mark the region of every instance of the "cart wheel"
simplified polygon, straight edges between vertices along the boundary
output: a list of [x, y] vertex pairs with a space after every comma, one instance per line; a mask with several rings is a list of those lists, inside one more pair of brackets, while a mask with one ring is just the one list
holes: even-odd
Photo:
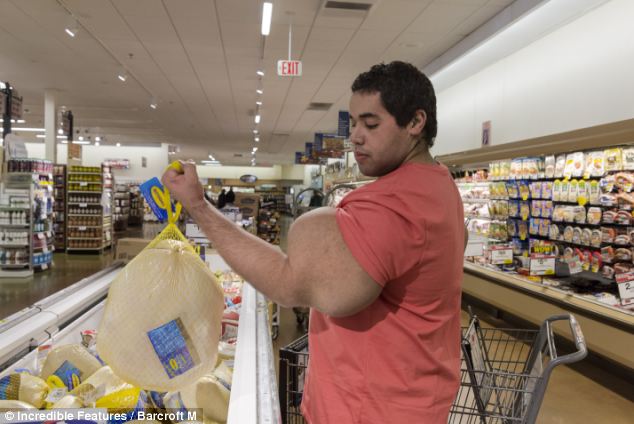
[[277, 326], [273, 326], [272, 329], [272, 336], [271, 334], [272, 340], [276, 340], [278, 338], [279, 334], [279, 327]]

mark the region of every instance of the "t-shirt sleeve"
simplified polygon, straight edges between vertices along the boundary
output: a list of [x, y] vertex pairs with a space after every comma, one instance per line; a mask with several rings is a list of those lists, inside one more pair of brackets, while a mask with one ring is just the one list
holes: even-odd
[[384, 287], [386, 283], [401, 276], [418, 264], [423, 252], [425, 233], [424, 222], [413, 220], [406, 207], [400, 209], [398, 203], [381, 196], [373, 196], [347, 202], [336, 210], [336, 218], [339, 229], [347, 246], [358, 263], [378, 284]]

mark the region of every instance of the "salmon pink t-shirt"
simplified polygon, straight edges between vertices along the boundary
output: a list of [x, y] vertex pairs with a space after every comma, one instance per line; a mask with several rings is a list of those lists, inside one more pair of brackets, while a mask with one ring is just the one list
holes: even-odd
[[446, 423], [450, 406], [458, 389], [460, 377], [460, 307], [464, 244], [463, 208], [459, 193], [447, 168], [443, 165], [408, 163], [372, 183], [357, 189], [346, 196], [337, 208], [336, 219], [344, 240], [357, 262], [383, 290], [374, 303], [355, 315], [342, 318], [330, 317], [315, 310], [311, 311], [309, 335], [310, 360], [302, 403], [302, 411], [309, 424], [384, 424], [388, 423], [421, 424]]

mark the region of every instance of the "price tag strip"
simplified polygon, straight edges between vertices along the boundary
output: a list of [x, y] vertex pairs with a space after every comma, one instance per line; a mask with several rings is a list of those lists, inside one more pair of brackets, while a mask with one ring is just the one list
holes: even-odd
[[555, 275], [555, 262], [556, 258], [554, 255], [536, 254], [532, 254], [530, 257], [530, 263], [529, 272], [531, 276]]
[[[634, 272], [626, 272], [628, 273], [617, 274], [616, 279], [620, 297], [622, 301], [627, 300], [634, 299]], [[631, 303], [630, 301], [626, 303]]]
[[511, 247], [503, 246], [491, 246], [491, 264], [498, 265], [507, 265], [513, 263], [513, 251]]

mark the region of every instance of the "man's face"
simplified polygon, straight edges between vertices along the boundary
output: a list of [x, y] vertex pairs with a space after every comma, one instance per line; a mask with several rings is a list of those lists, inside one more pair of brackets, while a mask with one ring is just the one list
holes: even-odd
[[406, 128], [399, 127], [394, 117], [383, 107], [379, 93], [353, 92], [350, 102], [351, 133], [350, 138], [353, 145], [355, 157], [361, 172], [367, 176], [382, 176], [394, 170], [401, 164], [412, 147], [413, 142]]

